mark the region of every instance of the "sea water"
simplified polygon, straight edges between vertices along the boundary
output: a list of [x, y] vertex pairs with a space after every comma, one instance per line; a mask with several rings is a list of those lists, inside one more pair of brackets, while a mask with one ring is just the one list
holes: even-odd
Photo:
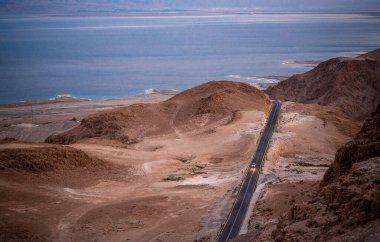
[[48, 99], [57, 95], [68, 94], [76, 97], [92, 99], [102, 99], [122, 97], [140, 94], [150, 90], [171, 89], [182, 90], [210, 80], [234, 80], [250, 82], [270, 82], [273, 78], [268, 76], [286, 76], [307, 71], [313, 66], [309, 64], [302, 66], [302, 62], [313, 63], [337, 56], [354, 56], [380, 47], [380, 18], [378, 14], [249, 14], [244, 15], [185, 16], [106, 17], [0, 17], [0, 103]]

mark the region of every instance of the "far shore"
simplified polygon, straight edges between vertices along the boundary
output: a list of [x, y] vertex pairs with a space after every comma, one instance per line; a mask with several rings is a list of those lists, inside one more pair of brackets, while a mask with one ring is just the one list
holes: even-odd
[[94, 113], [108, 109], [122, 107], [137, 103], [154, 103], [166, 100], [175, 94], [152, 93], [150, 94], [144, 94], [122, 98], [103, 100], [88, 100], [69, 97], [64, 97], [51, 100], [45, 100], [4, 104], [0, 104], [0, 139], [5, 138], [13, 138], [26, 141], [38, 142], [42, 142], [50, 135], [57, 132], [62, 132], [77, 126], [83, 118]]

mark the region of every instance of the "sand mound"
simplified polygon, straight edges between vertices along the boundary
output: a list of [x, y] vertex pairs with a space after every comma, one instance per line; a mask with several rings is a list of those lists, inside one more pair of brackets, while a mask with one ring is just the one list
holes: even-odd
[[0, 170], [4, 170], [8, 169], [24, 171], [32, 173], [44, 173], [62, 170], [72, 170], [81, 167], [85, 167], [91, 169], [102, 169], [106, 167], [105, 163], [101, 160], [90, 157], [82, 151], [69, 147], [54, 146], [50, 147], [44, 147], [22, 148], [0, 149]]
[[120, 141], [128, 144], [135, 143], [147, 136], [163, 135], [194, 130], [211, 125], [220, 124], [227, 124], [236, 117], [236, 112], [247, 110], [254, 110], [266, 112], [270, 110], [270, 101], [267, 95], [254, 87], [244, 83], [231, 82], [225, 81], [213, 81], [183, 92], [164, 102], [156, 104], [138, 104], [103, 112], [95, 115], [90, 116], [82, 121], [81, 125], [65, 133], [51, 136], [45, 141], [51, 143], [70, 144], [82, 139], [95, 137]]
[[[304, 103], [313, 103], [338, 107], [345, 113], [350, 116], [357, 119], [366, 119], [375, 109], [380, 100], [380, 65], [380, 61], [372, 58], [334, 58], [320, 64], [312, 70], [303, 74], [295, 75], [273, 87], [267, 88], [267, 93], [274, 99], [278, 99], [286, 101], [292, 101]], [[380, 51], [378, 49], [373, 53], [368, 53], [369, 56], [373, 56]]]

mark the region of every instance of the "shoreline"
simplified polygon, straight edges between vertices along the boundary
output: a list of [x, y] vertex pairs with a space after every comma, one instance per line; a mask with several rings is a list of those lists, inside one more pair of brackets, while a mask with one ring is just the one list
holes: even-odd
[[[133, 94], [124, 96], [117, 96], [106, 98], [98, 97], [100, 98], [90, 98], [84, 97], [87, 95], [79, 96], [81, 95], [61, 94], [56, 95], [52, 98], [42, 99], [25, 101], [25, 100], [5, 102], [0, 102], [0, 109], [5, 108], [10, 108], [49, 104], [60, 103], [85, 102], [104, 102], [134, 98], [140, 98], [149, 97], [149, 95], [155, 94], [172, 96], [177, 94], [183, 91], [194, 87], [203, 83], [194, 83], [194, 86], [188, 87], [183, 90], [171, 89], [147, 88], [141, 92], [137, 94]], [[262, 90], [279, 82], [289, 78], [289, 76], [279, 75], [257, 75], [251, 74], [247, 75], [239, 74], [232, 74], [220, 80], [246, 83], [254, 86]], [[204, 81], [204, 84], [209, 81]]]
[[136, 98], [145, 98], [145, 97], [149, 98], [149, 96], [156, 94], [172, 96], [180, 92], [173, 89], [159, 89], [151, 88], [145, 90], [144, 93], [134, 95], [119, 97], [110, 98], [102, 99], [103, 98], [95, 99], [91, 99], [74, 96], [67, 94], [61, 94], [57, 95], [53, 98], [36, 100], [8, 102], [0, 103], [0, 109], [5, 108], [12, 108], [29, 106], [36, 105], [54, 104], [61, 103], [84, 102], [106, 102]]
[[47, 100], [8, 104], [6, 105], [0, 105], [0, 139], [7, 138], [13, 138], [26, 141], [37, 142], [42, 142], [53, 133], [62, 132], [78, 126], [81, 120], [89, 115], [109, 109], [125, 107], [133, 104], [142, 103], [156, 103], [164, 101], [172, 97], [173, 95], [158, 93], [153, 93], [149, 94], [144, 94], [117, 99], [97, 100], [88, 100], [69, 98], [60, 101], [54, 100]]

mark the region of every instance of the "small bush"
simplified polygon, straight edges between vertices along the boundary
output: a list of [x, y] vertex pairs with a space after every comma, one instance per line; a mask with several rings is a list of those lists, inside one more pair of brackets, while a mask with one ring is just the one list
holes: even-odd
[[166, 178], [161, 179], [164, 181], [180, 181], [184, 180], [184, 178], [180, 176], [175, 176], [171, 175]]

